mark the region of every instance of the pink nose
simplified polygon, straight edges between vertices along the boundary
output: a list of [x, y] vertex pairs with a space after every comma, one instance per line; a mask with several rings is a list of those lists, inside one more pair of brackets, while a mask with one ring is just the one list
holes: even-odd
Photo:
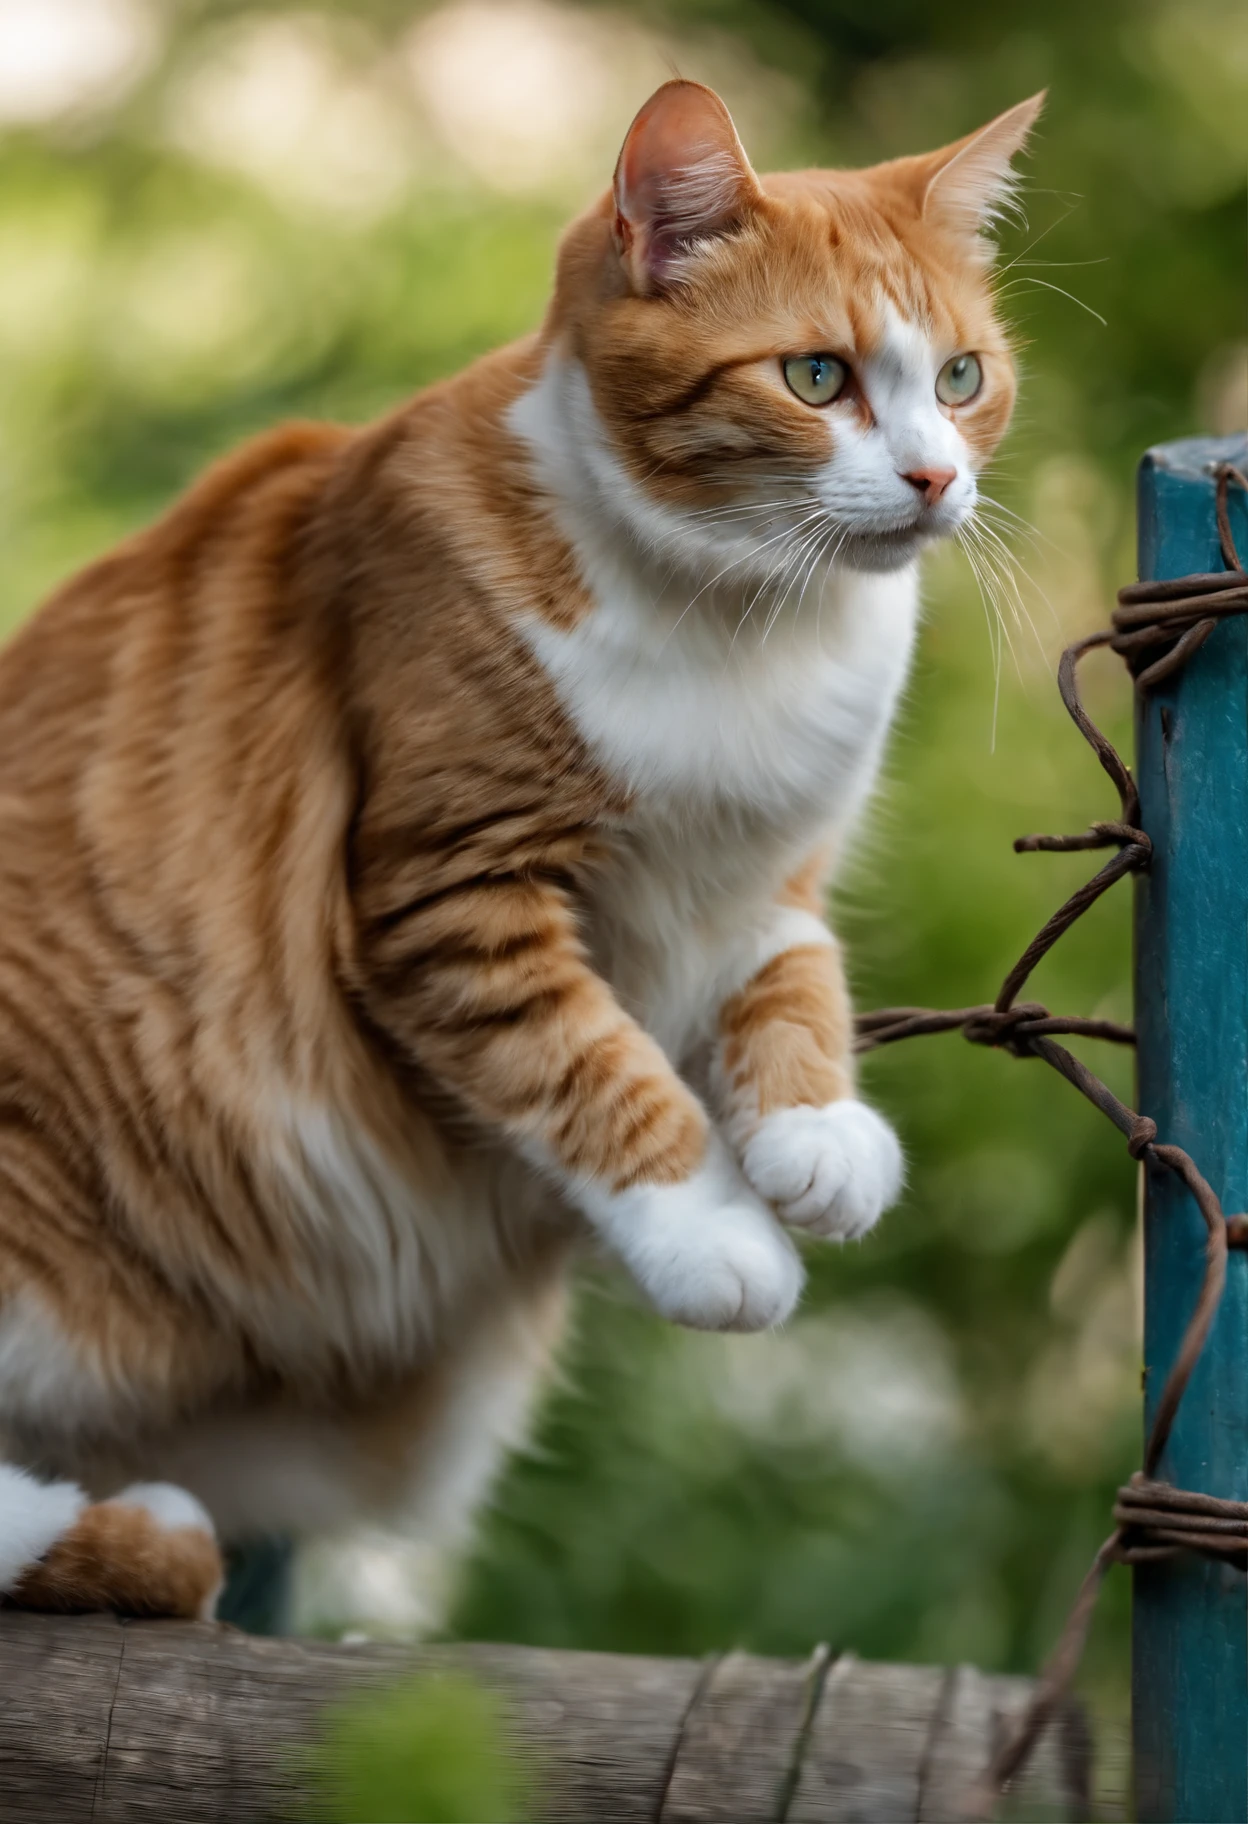
[[922, 468], [907, 472], [902, 477], [921, 494], [926, 505], [935, 505], [956, 478], [957, 472], [953, 467], [939, 468]]

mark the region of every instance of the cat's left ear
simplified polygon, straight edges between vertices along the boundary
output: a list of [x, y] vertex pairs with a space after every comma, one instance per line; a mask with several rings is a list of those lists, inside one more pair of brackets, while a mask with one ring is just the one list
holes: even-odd
[[1025, 146], [1046, 99], [1044, 90], [998, 116], [983, 128], [926, 159], [927, 178], [920, 210], [925, 219], [967, 236], [980, 237], [990, 233], [1009, 206], [1019, 181], [1011, 161]]
[[663, 85], [638, 113], [625, 139], [613, 179], [615, 245], [634, 290], [644, 295], [660, 292], [678, 277], [681, 262], [695, 244], [738, 229], [761, 192], [725, 105], [712, 90], [689, 80], [673, 80]]

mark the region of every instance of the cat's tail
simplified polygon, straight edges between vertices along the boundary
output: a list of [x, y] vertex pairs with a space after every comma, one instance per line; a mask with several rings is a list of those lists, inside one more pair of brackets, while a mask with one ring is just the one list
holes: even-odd
[[92, 1503], [72, 1482], [44, 1483], [15, 1467], [0, 1462], [0, 1600], [27, 1609], [73, 1613], [108, 1610], [135, 1616], [211, 1619], [223, 1579], [223, 1566], [211, 1519], [195, 1498], [170, 1484], [135, 1484], [110, 1500]]

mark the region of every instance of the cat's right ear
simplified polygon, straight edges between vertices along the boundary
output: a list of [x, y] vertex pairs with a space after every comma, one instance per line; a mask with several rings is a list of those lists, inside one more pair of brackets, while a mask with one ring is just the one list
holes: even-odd
[[682, 261], [695, 244], [739, 228], [761, 189], [742, 148], [728, 110], [713, 91], [692, 81], [674, 80], [663, 85], [638, 113], [625, 139], [614, 177], [614, 234], [616, 247], [633, 289], [643, 295], [652, 295], [678, 280]]

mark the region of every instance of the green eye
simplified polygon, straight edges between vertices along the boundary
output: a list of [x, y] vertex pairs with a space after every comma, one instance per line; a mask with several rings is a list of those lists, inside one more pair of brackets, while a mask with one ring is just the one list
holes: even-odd
[[963, 353], [951, 358], [942, 368], [936, 379], [935, 389], [938, 398], [943, 404], [953, 407], [967, 403], [977, 395], [981, 387], [983, 378], [981, 365], [975, 354]]
[[791, 391], [805, 403], [817, 407], [829, 404], [841, 393], [849, 377], [849, 371], [845, 364], [831, 354], [812, 354], [786, 358], [782, 363], [785, 380]]

